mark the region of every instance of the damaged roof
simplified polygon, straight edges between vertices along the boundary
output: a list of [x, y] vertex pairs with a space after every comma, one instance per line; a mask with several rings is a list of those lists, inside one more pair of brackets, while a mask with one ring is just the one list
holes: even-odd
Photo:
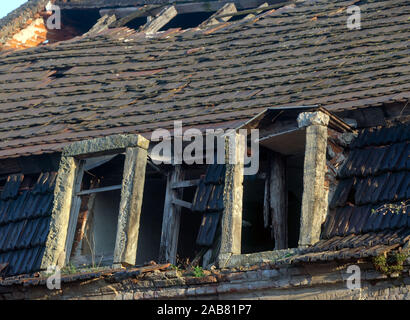
[[408, 16], [410, 9], [408, 1], [367, 0], [359, 2], [362, 14], [361, 30], [349, 30], [346, 25], [346, 8], [358, 1], [319, 1], [300, 2], [274, 10], [269, 10], [250, 20], [223, 23], [204, 30], [191, 29], [183, 30], [172, 29], [149, 36], [126, 27], [106, 30], [95, 35], [83, 36], [49, 45], [18, 51], [0, 53], [0, 158], [5, 158], [59, 151], [70, 142], [119, 133], [149, 133], [158, 127], [170, 128], [175, 120], [183, 120], [185, 126], [205, 126], [243, 122], [269, 107], [320, 104], [332, 111], [363, 107], [379, 103], [396, 101], [405, 102], [410, 96], [408, 41], [410, 33]]

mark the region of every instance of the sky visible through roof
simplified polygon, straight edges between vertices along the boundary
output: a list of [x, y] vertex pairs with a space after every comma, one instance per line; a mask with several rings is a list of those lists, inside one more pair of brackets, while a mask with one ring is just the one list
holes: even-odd
[[24, 3], [28, 1], [26, 0], [3, 0], [1, 1], [0, 2], [0, 19], [2, 18], [12, 11], [17, 8]]

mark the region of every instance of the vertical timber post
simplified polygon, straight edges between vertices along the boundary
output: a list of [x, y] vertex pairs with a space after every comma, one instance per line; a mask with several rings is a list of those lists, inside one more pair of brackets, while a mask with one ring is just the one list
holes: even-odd
[[275, 250], [284, 249], [288, 248], [288, 216], [287, 203], [288, 201], [286, 183], [286, 166], [285, 159], [279, 153], [272, 153], [270, 160], [270, 208], [272, 220], [272, 230], [275, 241]]
[[300, 113], [297, 120], [300, 128], [306, 127], [306, 142], [304, 164], [302, 207], [300, 228], [299, 247], [306, 247], [312, 245], [318, 241], [320, 237], [321, 226], [326, 216], [328, 200], [327, 202], [325, 184], [326, 162], [326, 156], [329, 116], [321, 111], [309, 112]]
[[166, 193], [164, 208], [162, 228], [161, 237], [159, 257], [159, 262], [169, 262], [173, 264], [176, 264], [177, 249], [180, 225], [181, 207], [172, 203], [172, 199], [181, 199], [182, 189], [173, 189], [172, 187], [173, 183], [182, 181], [183, 177], [183, 171], [181, 165], [175, 165], [172, 172], [168, 176], [167, 180]]
[[244, 154], [246, 146], [246, 137], [237, 133], [233, 133], [226, 137], [225, 144], [225, 165], [226, 167], [224, 193], [224, 208], [221, 225], [222, 229], [220, 251], [218, 257], [218, 265], [222, 268], [229, 260], [232, 254], [241, 254], [242, 211], [243, 201], [243, 185], [244, 163]]

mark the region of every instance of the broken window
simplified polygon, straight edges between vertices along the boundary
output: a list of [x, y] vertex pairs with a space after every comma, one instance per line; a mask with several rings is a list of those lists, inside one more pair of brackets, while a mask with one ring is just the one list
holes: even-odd
[[50, 235], [47, 242], [42, 268], [46, 268], [51, 265], [64, 265], [70, 262], [79, 265], [90, 265], [95, 266], [116, 264], [129, 265], [134, 265], [136, 259], [139, 227], [147, 159], [148, 140], [138, 135], [115, 135], [91, 140], [75, 142], [64, 149], [60, 165], [55, 191], [55, 203]]
[[80, 206], [77, 221], [76, 229], [73, 241], [68, 239], [67, 244], [73, 243], [70, 256], [70, 263], [77, 265], [90, 265], [94, 266], [109, 265], [113, 263], [118, 218], [125, 156], [126, 155], [121, 154], [112, 156], [89, 158], [84, 161], [84, 171], [81, 185], [81, 189], [77, 194], [80, 198]]
[[203, 218], [203, 214], [206, 210], [206, 203], [201, 202], [204, 196], [204, 182], [207, 172], [207, 166], [198, 164], [189, 165], [183, 164], [170, 167], [168, 173], [167, 189], [165, 201], [160, 252], [160, 261], [169, 261], [175, 264], [195, 263], [199, 262], [204, 253], [203, 240], [200, 236]]

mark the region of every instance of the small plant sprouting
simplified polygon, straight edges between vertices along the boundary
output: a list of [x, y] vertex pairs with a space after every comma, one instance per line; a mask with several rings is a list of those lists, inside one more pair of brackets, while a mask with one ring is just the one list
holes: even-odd
[[401, 201], [401, 202], [397, 204], [391, 204], [393, 203], [381, 205], [380, 207], [371, 210], [372, 213], [380, 213], [384, 215], [388, 213], [397, 214], [401, 214], [399, 213], [406, 214], [406, 210], [409, 205], [410, 205], [409, 202], [410, 200]]
[[79, 272], [79, 271], [75, 265], [70, 262], [70, 263], [62, 268], [61, 273], [64, 274], [74, 274]]
[[181, 268], [179, 266], [171, 264], [171, 269], [176, 270], [174, 271], [180, 272], [181, 270]]
[[202, 267], [198, 266], [196, 266], [192, 268], [192, 270], [194, 277], [204, 277], [205, 275], [205, 274]]
[[373, 263], [375, 267], [375, 269], [383, 273], [383, 274], [390, 275], [397, 272], [401, 272], [403, 269], [403, 264], [409, 255], [408, 256], [408, 252], [391, 252], [387, 254], [382, 254], [378, 256], [373, 259]]

